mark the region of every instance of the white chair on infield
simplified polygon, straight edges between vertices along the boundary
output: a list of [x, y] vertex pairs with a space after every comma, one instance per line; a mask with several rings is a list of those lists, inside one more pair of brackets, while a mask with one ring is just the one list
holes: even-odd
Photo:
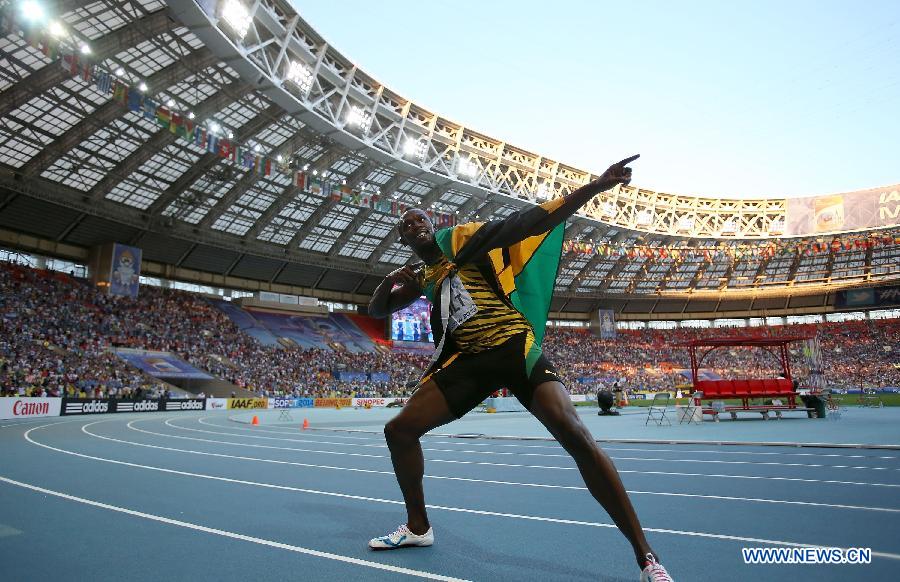
[[687, 405], [680, 408], [678, 416], [679, 424], [687, 423], [690, 424], [701, 424], [702, 418], [702, 410], [701, 399], [703, 395], [703, 391], [695, 391], [690, 397]]
[[664, 421], [667, 426], [671, 426], [671, 423], [666, 415], [670, 398], [670, 394], [667, 392], [660, 392], [655, 394], [648, 410], [648, 415], [645, 423], [645, 427], [652, 419], [660, 427]]

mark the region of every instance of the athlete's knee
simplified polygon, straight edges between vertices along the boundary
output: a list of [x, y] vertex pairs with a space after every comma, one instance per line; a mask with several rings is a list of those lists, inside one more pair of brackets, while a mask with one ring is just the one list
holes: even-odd
[[572, 455], [577, 458], [586, 455], [591, 455], [595, 452], [597, 445], [589, 431], [581, 422], [575, 421], [568, 421], [562, 423], [558, 431], [558, 439], [563, 447]]
[[395, 417], [385, 425], [384, 430], [385, 438], [389, 444], [401, 442], [405, 440], [416, 439], [421, 436], [412, 424], [399, 417]]

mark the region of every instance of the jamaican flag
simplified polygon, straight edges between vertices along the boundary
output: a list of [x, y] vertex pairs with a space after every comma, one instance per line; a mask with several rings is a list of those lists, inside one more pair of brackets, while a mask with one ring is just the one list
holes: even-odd
[[[489, 267], [481, 271], [500, 298], [522, 313], [533, 327], [536, 343], [539, 347], [542, 341], [558, 269], [564, 235], [564, 222], [570, 213], [563, 206], [564, 198], [559, 198], [526, 210], [512, 214], [506, 219], [484, 223], [467, 223], [439, 230], [435, 234], [436, 243], [449, 261], [458, 267], [475, 261]], [[437, 295], [435, 285], [431, 284], [423, 291], [434, 304]], [[435, 341], [444, 329], [435, 329]]]

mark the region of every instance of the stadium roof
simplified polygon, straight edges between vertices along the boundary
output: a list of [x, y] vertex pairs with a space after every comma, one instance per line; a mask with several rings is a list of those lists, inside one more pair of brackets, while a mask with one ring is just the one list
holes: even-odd
[[[47, 20], [30, 21], [18, 1], [5, 8], [0, 49], [4, 63], [0, 75], [0, 227], [82, 247], [115, 240], [142, 247], [145, 259], [198, 270], [300, 286], [368, 294], [383, 274], [410, 259], [392, 231], [398, 207], [429, 207], [439, 219], [468, 220], [499, 218], [544, 198], [566, 193], [597, 176], [491, 138], [424, 109], [371, 78], [333, 48], [285, 2], [266, 0], [248, 5], [235, 0], [104, 1], [83, 3], [64, 0], [45, 4]], [[785, 199], [697, 198], [623, 187], [600, 196], [567, 226], [567, 238], [623, 250], [640, 245], [653, 249], [680, 248], [679, 256], [567, 252], [561, 268], [556, 290], [568, 303], [580, 296], [637, 296], [662, 292], [711, 291], [879, 281], [900, 278], [900, 246], [856, 247], [829, 254], [746, 255], [741, 249], [784, 230]], [[700, 249], [714, 245], [727, 250], [709, 258]]]

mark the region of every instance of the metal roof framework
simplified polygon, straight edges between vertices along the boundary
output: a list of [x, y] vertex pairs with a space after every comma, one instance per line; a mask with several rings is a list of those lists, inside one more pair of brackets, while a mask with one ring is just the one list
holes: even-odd
[[[176, 111], [193, 114], [199, 123], [215, 123], [236, 141], [335, 181], [413, 205], [456, 214], [459, 220], [498, 218], [548, 197], [565, 194], [597, 176], [485, 136], [428, 111], [378, 83], [328, 45], [285, 1], [259, 0], [246, 7], [253, 19], [246, 37], [240, 38], [221, 20], [217, 2], [185, 0], [106, 0], [86, 3], [56, 2], [56, 16], [66, 29], [70, 46], [90, 45], [93, 62], [132, 86], [147, 84], [146, 94]], [[299, 281], [364, 293], [378, 276], [408, 261], [411, 253], [396, 240], [395, 216], [302, 191], [282, 172], [262, 177], [194, 146], [64, 70], [15, 31], [0, 38], [0, 146], [0, 226], [73, 244], [88, 245], [114, 239], [143, 246], [146, 256], [224, 274], [255, 273], [272, 281]], [[892, 248], [846, 251], [821, 264], [799, 256], [766, 261], [742, 260], [734, 267], [689, 260], [612, 258], [566, 254], [556, 288], [561, 297], [636, 295], [699, 290], [755, 289], [878, 281], [900, 278], [900, 249]], [[567, 237], [598, 242], [664, 244], [696, 237], [688, 246], [720, 237], [725, 224], [736, 226], [739, 240], [726, 240], [730, 246], [765, 237], [784, 214], [784, 199], [737, 200], [668, 195], [634, 187], [618, 187], [598, 197], [567, 226]], [[305, 65], [314, 79], [307, 93], [286, 78], [294, 62]], [[371, 121], [367, 129], [349, 122], [349, 111], [364, 112]], [[407, 140], [423, 144], [424, 156], [410, 156]], [[220, 249], [221, 262], [205, 249]]]

